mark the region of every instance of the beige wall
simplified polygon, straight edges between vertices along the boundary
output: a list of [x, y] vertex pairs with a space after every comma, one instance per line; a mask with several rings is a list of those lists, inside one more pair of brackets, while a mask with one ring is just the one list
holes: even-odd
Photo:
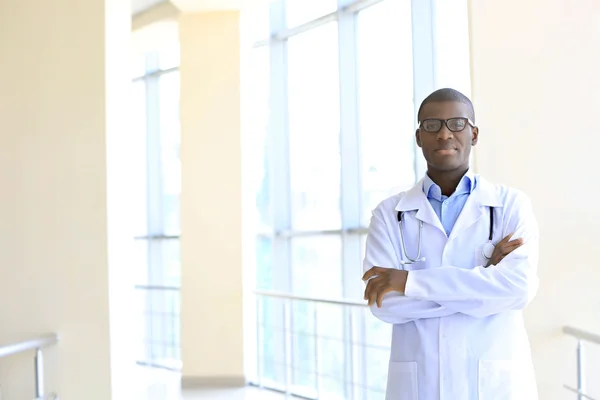
[[183, 385], [188, 386], [213, 382], [228, 384], [242, 383], [244, 378], [243, 362], [242, 239], [242, 205], [240, 109], [240, 61], [239, 12], [212, 12], [183, 15], [180, 20], [181, 72], [182, 184], [181, 212], [182, 226], [182, 339]]
[[[64, 400], [111, 399], [109, 328], [109, 276], [107, 242], [107, 188], [106, 127], [116, 125], [105, 106], [110, 94], [122, 96], [117, 89], [107, 92], [105, 43], [126, 45], [127, 41], [106, 37], [106, 22], [121, 24], [121, 32], [127, 32], [128, 17], [108, 21], [106, 17], [122, 16], [127, 10], [118, 11], [120, 1], [114, 0], [108, 5], [102, 0], [47, 2], [34, 0], [0, 1], [0, 181], [3, 185], [0, 200], [0, 344], [54, 331], [60, 334], [60, 344], [46, 352], [46, 389], [57, 391]], [[30, 399], [34, 397], [33, 376], [33, 354], [0, 360], [0, 381], [5, 399]]]
[[[540, 399], [547, 400], [575, 398], [561, 389], [563, 383], [574, 384], [575, 343], [561, 334], [562, 326], [568, 324], [600, 332], [600, 271], [597, 254], [597, 241], [600, 236], [600, 209], [594, 202], [600, 195], [596, 169], [600, 141], [597, 119], [600, 106], [600, 4], [597, 0], [527, 1], [488, 1], [470, 0], [473, 93], [481, 135], [476, 156], [478, 170], [492, 179], [522, 188], [533, 198], [542, 233], [540, 274], [541, 288], [538, 296], [527, 312], [527, 323], [531, 338], [540, 389]], [[597, 372], [600, 350], [589, 358], [588, 368], [592, 393], [600, 397], [600, 384], [591, 380], [593, 370]]]

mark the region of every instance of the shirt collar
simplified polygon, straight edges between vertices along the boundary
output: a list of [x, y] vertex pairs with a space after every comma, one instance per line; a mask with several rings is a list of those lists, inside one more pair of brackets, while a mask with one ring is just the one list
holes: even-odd
[[[455, 191], [452, 195], [468, 194], [472, 193], [475, 188], [476, 182], [475, 177], [473, 172], [470, 168], [461, 179]], [[441, 189], [426, 173], [423, 182], [423, 192], [427, 198], [432, 198], [441, 201], [443, 196], [442, 197]]]

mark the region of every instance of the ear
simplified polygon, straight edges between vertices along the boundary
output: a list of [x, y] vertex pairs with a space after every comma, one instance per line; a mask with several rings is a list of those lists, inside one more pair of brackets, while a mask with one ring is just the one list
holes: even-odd
[[478, 142], [478, 136], [479, 132], [478, 127], [474, 127], [473, 129], [472, 127], [472, 138], [471, 142], [472, 146], [475, 146]]
[[415, 133], [416, 141], [416, 143], [421, 149], [422, 145], [420, 131], [420, 129], [417, 129]]

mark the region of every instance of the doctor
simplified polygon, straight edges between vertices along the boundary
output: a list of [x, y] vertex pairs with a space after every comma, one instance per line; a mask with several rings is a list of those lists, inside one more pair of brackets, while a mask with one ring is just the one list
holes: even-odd
[[471, 101], [460, 92], [450, 89], [442, 89], [434, 92], [423, 101], [418, 113], [419, 127], [416, 132], [416, 143], [422, 149], [428, 168], [426, 176], [411, 189], [386, 199], [373, 211], [367, 240], [363, 279], [367, 282], [365, 296], [375, 317], [394, 326], [387, 388], [387, 400], [537, 400], [537, 393], [529, 343], [521, 312], [533, 298], [538, 288], [538, 228], [529, 198], [520, 191], [490, 183], [469, 168], [470, 148], [477, 144], [479, 134]]

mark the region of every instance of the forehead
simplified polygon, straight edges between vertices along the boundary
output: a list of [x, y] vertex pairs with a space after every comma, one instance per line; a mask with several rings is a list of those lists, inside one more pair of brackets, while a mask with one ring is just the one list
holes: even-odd
[[422, 121], [429, 118], [433, 118], [446, 119], [454, 117], [469, 117], [469, 113], [468, 106], [462, 102], [454, 101], [445, 101], [443, 102], [431, 102], [424, 105], [421, 111], [420, 120]]

